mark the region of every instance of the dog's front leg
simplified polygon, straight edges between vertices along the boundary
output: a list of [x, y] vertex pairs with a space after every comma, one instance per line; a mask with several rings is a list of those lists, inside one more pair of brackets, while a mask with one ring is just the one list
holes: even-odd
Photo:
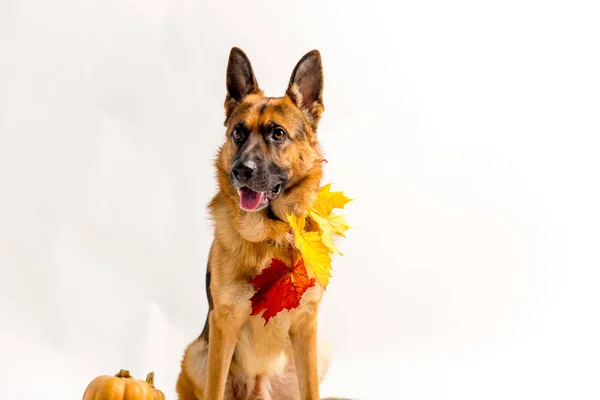
[[233, 307], [220, 306], [210, 311], [209, 320], [209, 334], [206, 385], [206, 391], [205, 400], [222, 400], [224, 396], [225, 387], [234, 350], [236, 345], [238, 333], [247, 315], [242, 314]]
[[298, 380], [301, 400], [319, 400], [319, 384], [317, 354], [317, 311], [315, 310], [305, 314], [294, 323], [290, 331], [290, 338], [293, 350], [293, 354]]

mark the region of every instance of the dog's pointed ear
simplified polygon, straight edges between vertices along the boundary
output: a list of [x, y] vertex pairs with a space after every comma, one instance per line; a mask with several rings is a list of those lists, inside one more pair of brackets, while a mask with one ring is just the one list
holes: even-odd
[[228, 63], [226, 80], [227, 94], [225, 102], [225, 106], [227, 118], [236, 106], [248, 95], [261, 92], [254, 74], [250, 61], [245, 53], [237, 47], [233, 47], [230, 52]]
[[324, 109], [322, 96], [323, 88], [323, 72], [321, 58], [320, 54], [318, 50], [313, 50], [303, 56], [294, 69], [292, 73], [286, 94], [294, 101], [296, 105], [304, 111], [311, 119], [315, 128]]

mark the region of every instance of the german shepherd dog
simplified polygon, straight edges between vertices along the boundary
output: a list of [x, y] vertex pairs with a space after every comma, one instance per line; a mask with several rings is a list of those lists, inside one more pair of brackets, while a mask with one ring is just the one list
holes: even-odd
[[[293, 239], [286, 216], [291, 213], [302, 216], [317, 197], [322, 175], [322, 155], [317, 136], [317, 126], [324, 108], [322, 97], [323, 75], [320, 53], [315, 49], [303, 56], [294, 68], [285, 95], [281, 97], [266, 97], [259, 87], [248, 57], [238, 47], [230, 51], [226, 75], [225, 124], [225, 141], [218, 150], [215, 162], [219, 190], [208, 206], [214, 225], [214, 238], [209, 254], [206, 278], [206, 287], [209, 309], [203, 332], [185, 351], [177, 384], [179, 400], [319, 400], [319, 385], [327, 369], [328, 357], [318, 353], [317, 334], [318, 307], [323, 294], [322, 286], [316, 285], [306, 291], [299, 307], [288, 312], [284, 310], [265, 324], [259, 316], [251, 316], [251, 299], [256, 289], [248, 282], [269, 265], [273, 257], [291, 263], [290, 245]], [[296, 250], [292, 257], [300, 259]]]

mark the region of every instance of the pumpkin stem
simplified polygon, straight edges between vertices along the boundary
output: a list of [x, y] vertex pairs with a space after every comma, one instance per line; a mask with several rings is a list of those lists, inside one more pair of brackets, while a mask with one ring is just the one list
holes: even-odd
[[152, 372], [148, 373], [146, 378], [146, 382], [153, 388], [155, 388], [154, 383], [154, 378], [155, 374], [152, 370]]
[[128, 370], [122, 369], [114, 376], [121, 378], [130, 379], [132, 379], [133, 378]]

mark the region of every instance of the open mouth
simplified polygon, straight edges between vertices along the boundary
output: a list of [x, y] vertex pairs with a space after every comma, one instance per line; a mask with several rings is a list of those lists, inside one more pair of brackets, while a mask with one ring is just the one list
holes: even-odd
[[240, 206], [243, 210], [248, 211], [256, 211], [261, 209], [267, 206], [269, 202], [273, 200], [278, 197], [281, 192], [283, 184], [279, 183], [271, 190], [267, 192], [263, 192], [255, 191], [250, 188], [245, 186], [238, 189], [240, 200]]

